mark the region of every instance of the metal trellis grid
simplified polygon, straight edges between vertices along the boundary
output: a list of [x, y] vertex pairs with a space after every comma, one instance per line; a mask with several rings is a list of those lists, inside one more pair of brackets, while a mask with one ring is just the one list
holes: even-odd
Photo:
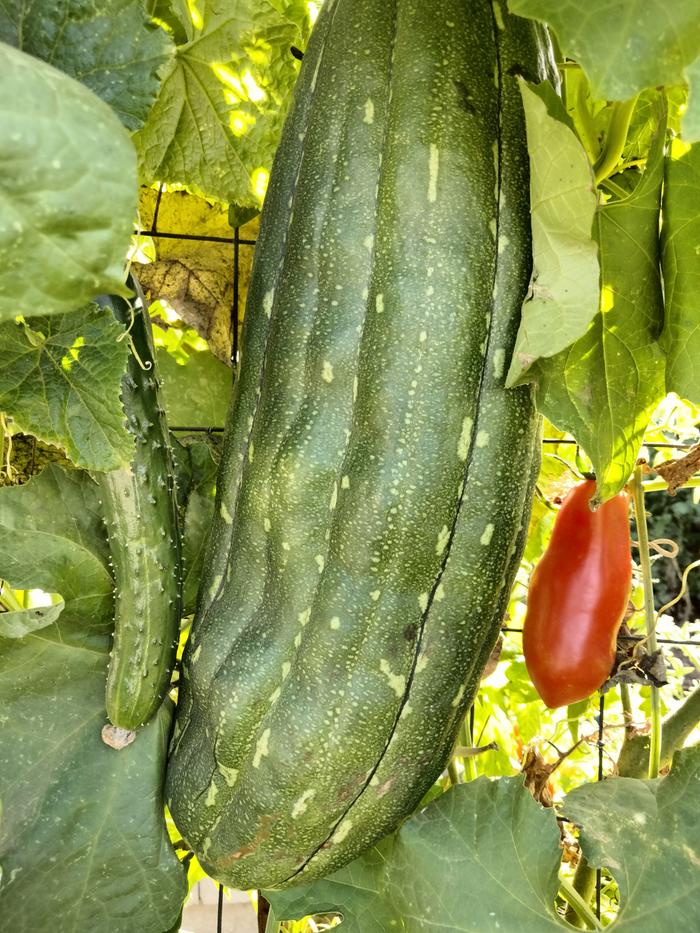
[[[254, 246], [257, 240], [241, 237], [239, 227], [234, 228], [232, 237], [223, 237], [158, 230], [159, 212], [164, 189], [162, 185], [158, 191], [152, 224], [149, 230], [142, 231], [141, 235], [159, 239], [207, 241], [218, 244], [229, 243], [233, 245], [233, 298], [231, 310], [231, 321], [232, 343], [231, 362], [235, 366], [239, 357], [239, 341], [240, 253], [240, 245]], [[602, 781], [605, 776], [604, 766], [605, 744], [605, 696], [601, 694], [597, 717], [597, 738], [595, 745], [597, 752], [597, 780]], [[179, 425], [170, 428], [173, 432], [215, 434], [223, 432], [223, 426]], [[659, 644], [677, 646], [700, 647], [700, 641], [685, 639], [657, 638]], [[219, 884], [217, 911], [217, 933], [223, 933], [224, 888]], [[596, 869], [596, 901], [595, 910], [597, 917], [601, 917], [602, 883], [602, 870]], [[659, 449], [668, 448], [687, 449], [689, 445], [667, 442], [646, 443], [649, 448]], [[542, 445], [576, 445], [576, 441], [571, 439], [543, 438]], [[621, 639], [635, 642], [644, 640], [642, 635], [622, 635]], [[502, 627], [503, 632], [521, 634], [523, 629], [516, 627]], [[470, 711], [470, 735], [474, 736], [474, 705]]]

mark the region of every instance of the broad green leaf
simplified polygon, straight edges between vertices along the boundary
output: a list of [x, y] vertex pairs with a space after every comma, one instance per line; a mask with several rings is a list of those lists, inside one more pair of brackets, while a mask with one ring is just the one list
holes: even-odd
[[54, 605], [8, 611], [0, 613], [0, 638], [23, 638], [32, 633], [40, 630], [55, 622], [62, 612], [65, 605], [63, 599]]
[[196, 442], [188, 446], [192, 473], [191, 486], [186, 506], [183, 537], [183, 562], [184, 568], [183, 591], [183, 616], [195, 610], [198, 587], [202, 572], [209, 529], [214, 511], [215, 483], [219, 457], [218, 452], [210, 443]]
[[162, 394], [169, 424], [210, 427], [221, 427], [225, 421], [232, 388], [232, 374], [230, 369], [206, 350], [192, 353], [184, 363], [180, 363], [164, 349], [157, 349], [157, 364], [163, 383]]
[[160, 933], [174, 924], [187, 891], [185, 872], [171, 848], [164, 823], [161, 791], [172, 709], [168, 702], [128, 747], [117, 752], [103, 743], [100, 732], [106, 721], [104, 696], [112, 620], [107, 545], [94, 484], [84, 472], [51, 467], [23, 486], [0, 489], [0, 577], [20, 586], [64, 592], [67, 607], [55, 622], [22, 638], [0, 638], [0, 906], [1, 925], [14, 933], [131, 933], [135, 930]]
[[643, 175], [631, 195], [602, 205], [598, 211], [595, 230], [600, 249], [601, 283], [601, 309], [584, 335], [566, 350], [549, 359], [539, 361], [533, 371], [538, 387], [537, 406], [556, 426], [573, 434], [592, 462], [598, 481], [598, 496], [602, 502], [619, 492], [633, 471], [645, 430], [656, 406], [664, 395], [664, 356], [657, 342], [663, 319], [663, 302], [659, 272], [658, 216], [663, 173], [664, 119], [661, 123]]
[[94, 470], [109, 470], [128, 464], [132, 457], [134, 441], [127, 431], [120, 396], [121, 378], [125, 370], [128, 348], [126, 341], [117, 339], [123, 334], [123, 328], [115, 322], [111, 311], [90, 306], [62, 315], [29, 318], [25, 323], [7, 322], [0, 324], [0, 409], [10, 415], [21, 430], [62, 448], [76, 465]]
[[59, 620], [63, 628], [72, 623], [104, 634], [111, 629], [113, 601], [113, 582], [108, 569], [109, 557], [105, 530], [98, 499], [98, 487], [85, 472], [49, 465], [42, 473], [21, 486], [8, 486], [0, 489], [0, 577], [18, 589], [38, 588], [61, 595], [66, 604]]
[[160, 93], [144, 127], [136, 135], [135, 140], [139, 154], [141, 178], [147, 183], [157, 181], [183, 183], [195, 193], [225, 202], [259, 206], [264, 196], [267, 179], [298, 68], [289, 47], [301, 41], [298, 28], [278, 12], [268, 0], [250, 0], [245, 3], [192, 6], [192, 13], [182, 1], [172, 5], [172, 15], [179, 18], [188, 41], [178, 47], [175, 59], [165, 72]]
[[392, 930], [414, 933], [427, 930], [455, 933], [483, 933], [488, 930], [539, 932], [563, 929], [555, 916], [553, 905], [558, 886], [559, 836], [553, 812], [542, 809], [524, 788], [522, 778], [502, 778], [495, 782], [483, 777], [448, 791], [404, 824], [401, 829], [342, 870], [316, 882], [287, 890], [265, 892], [278, 919], [298, 918], [308, 914], [338, 911], [345, 917], [340, 927], [343, 933], [387, 933]]
[[688, 931], [700, 929], [700, 900], [698, 896], [698, 867], [700, 856], [700, 746], [676, 753], [672, 769], [667, 777], [651, 781], [614, 777], [597, 784], [588, 784], [574, 790], [565, 799], [562, 813], [582, 826], [581, 841], [589, 865], [610, 868], [620, 888], [621, 908], [614, 925], [620, 933], [656, 933], [668, 929]]
[[[645, 88], [682, 84], [688, 77], [691, 82], [691, 96], [686, 124], [696, 140], [700, 122], [700, 87], [696, 87], [699, 66], [697, 60], [700, 53], [700, 0], [629, 0], [613, 3], [608, 0], [588, 0], [584, 3], [573, 0], [508, 0], [508, 8], [515, 14], [544, 21], [554, 29], [563, 55], [579, 63], [584, 68], [591, 83], [594, 97], [604, 100], [627, 100]], [[690, 73], [686, 74], [685, 69], [692, 65]]]
[[14, 933], [134, 933], [160, 933], [173, 925], [187, 892], [185, 871], [172, 850], [165, 828], [161, 791], [172, 712], [169, 701], [129, 746], [118, 752], [104, 744], [99, 733], [105, 721], [104, 688], [108, 655], [108, 638], [87, 648], [63, 643], [60, 637], [45, 637], [44, 631], [2, 645], [0, 660], [0, 791], [4, 811], [0, 827], [0, 906], [3, 928]]
[[533, 271], [531, 287], [522, 309], [522, 317], [507, 381], [508, 387], [527, 380], [529, 367], [541, 357], [550, 357], [567, 347], [584, 332], [598, 310], [599, 288], [598, 248], [591, 235], [598, 200], [590, 162], [568, 120], [563, 105], [548, 82], [533, 87], [518, 79], [525, 110], [529, 151], [533, 250]]
[[667, 354], [666, 388], [695, 403], [700, 402], [700, 260], [698, 252], [700, 245], [700, 143], [690, 146], [674, 140], [666, 166], [666, 181], [663, 206], [662, 253], [664, 283], [666, 294], [666, 323], [661, 342]]
[[136, 161], [133, 143], [112, 110], [83, 85], [39, 60], [0, 42], [0, 127], [0, 321], [20, 315], [47, 314], [71, 311], [100, 293], [128, 294], [124, 284], [123, 269], [136, 208]]
[[145, 14], [141, 0], [102, 0], [98, 3], [87, 3], [82, 0], [4, 0], [0, 7], [0, 40], [47, 62], [83, 83], [114, 110], [130, 131], [142, 126], [161, 84], [156, 72], [172, 51], [172, 44], [164, 30], [152, 28]]

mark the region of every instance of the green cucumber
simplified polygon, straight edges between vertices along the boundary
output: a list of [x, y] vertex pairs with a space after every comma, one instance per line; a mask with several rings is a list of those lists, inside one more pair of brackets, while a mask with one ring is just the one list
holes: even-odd
[[528, 165], [523, 114], [515, 74], [537, 80], [551, 67], [551, 52], [538, 26], [508, 15], [504, 4], [447, 0], [437, 7], [429, 0], [326, 0], [307, 49], [292, 109], [270, 180], [244, 324], [240, 373], [226, 430], [214, 521], [198, 609], [183, 660], [183, 678], [165, 792], [177, 827], [211, 876], [233, 887], [281, 887], [321, 876], [345, 864], [401, 822], [443, 769], [498, 632], [523, 545], [539, 455], [538, 422], [529, 387], [505, 390], [504, 381], [531, 272]]
[[115, 631], [107, 678], [106, 705], [109, 722], [122, 729], [134, 730], [150, 720], [162, 703], [168, 691], [178, 641], [181, 610], [181, 560], [173, 464], [165, 415], [160, 401], [151, 326], [145, 299], [134, 278], [129, 281], [138, 294], [134, 305], [116, 296], [97, 299], [101, 305], [110, 307], [116, 319], [128, 330], [131, 349], [127, 371], [122, 380], [121, 396], [129, 430], [135, 438], [135, 454], [131, 466], [94, 475], [101, 491], [101, 502], [108, 535], [115, 585]]

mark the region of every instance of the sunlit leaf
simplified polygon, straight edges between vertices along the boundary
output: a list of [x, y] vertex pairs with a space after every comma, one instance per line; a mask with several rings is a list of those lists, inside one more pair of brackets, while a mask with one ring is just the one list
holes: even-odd
[[598, 479], [598, 496], [603, 500], [615, 495], [630, 478], [646, 428], [654, 410], [664, 394], [664, 358], [657, 341], [663, 321], [663, 303], [659, 270], [658, 220], [662, 179], [665, 119], [661, 121], [644, 174], [630, 195], [599, 207], [595, 231], [600, 248], [601, 278], [601, 308], [585, 334], [568, 349], [547, 360], [540, 360], [532, 370], [538, 386], [538, 406], [555, 425], [573, 434], [591, 460]]
[[254, 183], [257, 168], [270, 169], [299, 65], [290, 53], [290, 46], [304, 42], [298, 28], [268, 0], [251, 0], [246, 4], [237, 3], [222, 7], [204, 4], [187, 9], [184, 3], [172, 4], [173, 16], [178, 18], [188, 43], [178, 46], [176, 57], [164, 75], [161, 90], [147, 122], [135, 138], [140, 157], [141, 177], [147, 184], [157, 180], [185, 184], [195, 193], [223, 201], [259, 207], [261, 196]]

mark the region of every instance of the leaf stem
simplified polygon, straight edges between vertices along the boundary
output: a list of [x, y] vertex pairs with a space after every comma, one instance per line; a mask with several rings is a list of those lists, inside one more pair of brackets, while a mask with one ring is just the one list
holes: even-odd
[[616, 102], [613, 107], [604, 148], [594, 167], [596, 185], [600, 185], [604, 179], [613, 174], [621, 158], [626, 141], [632, 115], [638, 99], [638, 94], [628, 101]]
[[[654, 607], [654, 598], [648, 534], [644, 498], [645, 490], [642, 482], [643, 466], [639, 464], [635, 469], [632, 485], [633, 496], [644, 596], [644, 611], [647, 635], [648, 652], [653, 654], [657, 649]], [[657, 778], [660, 767], [662, 732], [660, 695], [657, 687], [651, 686], [651, 723], [648, 778]]]
[[582, 920], [593, 930], [602, 930], [603, 926], [587, 903], [579, 893], [568, 880], [559, 878], [559, 894]]

